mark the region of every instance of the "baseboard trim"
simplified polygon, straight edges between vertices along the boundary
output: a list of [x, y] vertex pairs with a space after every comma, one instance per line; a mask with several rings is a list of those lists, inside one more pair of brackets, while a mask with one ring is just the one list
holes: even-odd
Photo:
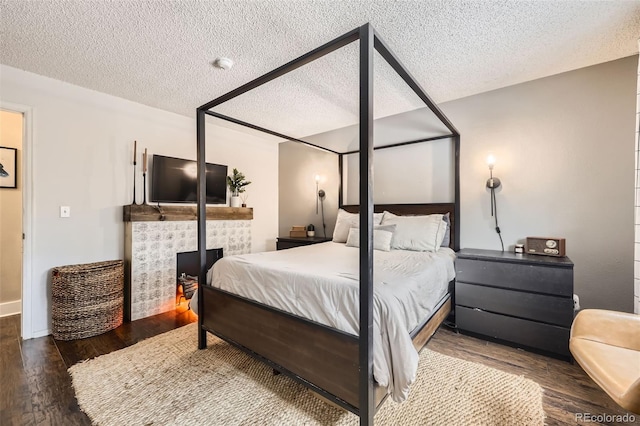
[[43, 330], [36, 332], [35, 331], [31, 337], [30, 337], [31, 339], [43, 337], [47, 336], [51, 334], [52, 334], [50, 330], [46, 329], [48, 330]]
[[22, 304], [20, 299], [15, 301], [0, 303], [0, 317], [15, 315], [21, 313]]

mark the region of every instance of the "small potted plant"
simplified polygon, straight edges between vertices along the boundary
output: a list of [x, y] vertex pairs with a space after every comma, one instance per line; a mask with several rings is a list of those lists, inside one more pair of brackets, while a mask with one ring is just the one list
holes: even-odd
[[245, 192], [245, 187], [251, 183], [251, 181], [247, 181], [245, 175], [234, 168], [232, 176], [227, 176], [227, 182], [232, 194], [230, 201], [230, 207], [240, 207], [241, 201], [239, 194]]
[[313, 224], [309, 224], [307, 227], [307, 236], [310, 237], [314, 237], [315, 235], [315, 228]]

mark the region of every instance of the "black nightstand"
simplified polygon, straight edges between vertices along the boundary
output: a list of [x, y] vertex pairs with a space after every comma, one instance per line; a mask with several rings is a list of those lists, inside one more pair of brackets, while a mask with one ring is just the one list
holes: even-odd
[[290, 248], [320, 243], [327, 242], [333, 239], [329, 237], [321, 237], [316, 236], [312, 237], [277, 237], [277, 250], [289, 249]]
[[515, 346], [570, 360], [569, 343], [570, 328], [573, 320], [573, 264], [568, 257], [560, 258], [475, 249], [464, 249], [457, 253], [456, 266], [455, 302], [455, 323], [461, 331], [479, 335]]

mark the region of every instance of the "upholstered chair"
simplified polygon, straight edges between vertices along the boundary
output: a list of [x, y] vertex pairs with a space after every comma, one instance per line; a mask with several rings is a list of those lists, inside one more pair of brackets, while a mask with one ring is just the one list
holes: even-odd
[[574, 358], [589, 376], [619, 405], [626, 410], [640, 414], [640, 315], [596, 309], [588, 309], [579, 312], [574, 321], [571, 329], [570, 350]]

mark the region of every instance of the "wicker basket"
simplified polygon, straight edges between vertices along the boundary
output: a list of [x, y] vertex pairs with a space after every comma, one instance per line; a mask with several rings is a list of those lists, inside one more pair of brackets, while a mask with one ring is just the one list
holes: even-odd
[[52, 318], [53, 338], [60, 340], [68, 340], [79, 339], [94, 336], [113, 329], [122, 324], [123, 320], [124, 280], [124, 269], [122, 260], [115, 260], [95, 263], [57, 267], [52, 270]]

